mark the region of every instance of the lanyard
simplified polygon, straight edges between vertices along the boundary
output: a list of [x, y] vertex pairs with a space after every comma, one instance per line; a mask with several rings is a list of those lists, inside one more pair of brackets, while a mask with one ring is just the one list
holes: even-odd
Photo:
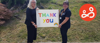
[[64, 10], [61, 12], [61, 17], [62, 15], [65, 11]]

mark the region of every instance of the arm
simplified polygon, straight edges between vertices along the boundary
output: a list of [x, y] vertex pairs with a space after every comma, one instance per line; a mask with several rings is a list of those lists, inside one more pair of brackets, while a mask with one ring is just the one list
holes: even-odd
[[[30, 22], [34, 25], [37, 25], [32, 21]], [[37, 10], [39, 10], [38, 6], [36, 9]]]
[[69, 17], [65, 17], [64, 21], [60, 24], [61, 26], [66, 23], [69, 19]]
[[[37, 25], [32, 21], [30, 22], [34, 25]], [[37, 10], [39, 10], [38, 6], [36, 9]]]
[[36, 29], [37, 27], [37, 26], [34, 22], [33, 20], [32, 22], [31, 13], [31, 9], [27, 8], [26, 12], [26, 16], [29, 21], [35, 26]]
[[31, 9], [27, 8], [26, 12], [26, 16], [29, 21], [32, 21], [31, 14]]
[[27, 8], [26, 13], [28, 20], [34, 25], [35, 25], [34, 21], [32, 21], [31, 15], [30, 11], [31, 13], [31, 10]]

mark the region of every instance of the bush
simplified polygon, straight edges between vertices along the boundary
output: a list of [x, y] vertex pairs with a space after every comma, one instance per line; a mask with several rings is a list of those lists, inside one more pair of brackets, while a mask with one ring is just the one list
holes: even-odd
[[1, 3], [8, 5], [8, 8], [10, 8], [15, 5], [23, 5], [24, 4], [26, 0], [1, 0]]
[[12, 11], [10, 11], [10, 10], [6, 8], [4, 4], [0, 3], [0, 25], [4, 24], [6, 20], [9, 20], [12, 16]]
[[41, 3], [45, 4], [49, 2], [51, 0], [37, 0], [37, 4], [39, 5]]

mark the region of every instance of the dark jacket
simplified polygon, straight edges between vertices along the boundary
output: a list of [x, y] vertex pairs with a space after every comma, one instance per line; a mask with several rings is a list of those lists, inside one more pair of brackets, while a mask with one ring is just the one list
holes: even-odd
[[36, 8], [34, 9], [27, 8], [26, 13], [26, 17], [25, 24], [29, 26], [30, 25], [32, 25], [31, 21], [34, 21], [32, 22], [36, 23]]
[[[65, 19], [65, 17], [69, 17], [69, 19], [66, 23], [61, 26], [64, 28], [70, 28], [70, 23], [71, 25], [70, 20], [71, 12], [68, 7], [63, 14], [62, 11], [64, 11], [64, 9], [61, 10], [60, 15], [59, 15], [61, 19], [60, 20], [60, 25]], [[61, 14], [62, 12], [62, 16]]]

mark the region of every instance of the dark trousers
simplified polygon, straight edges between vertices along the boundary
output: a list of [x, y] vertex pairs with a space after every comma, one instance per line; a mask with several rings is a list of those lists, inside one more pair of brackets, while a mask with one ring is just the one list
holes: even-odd
[[37, 32], [37, 28], [36, 28], [32, 25], [28, 26], [27, 27], [27, 34], [28, 34], [27, 38], [27, 42], [33, 42], [33, 40], [36, 40]]
[[67, 34], [68, 28], [61, 27], [60, 30], [62, 37], [62, 43], [67, 43]]

